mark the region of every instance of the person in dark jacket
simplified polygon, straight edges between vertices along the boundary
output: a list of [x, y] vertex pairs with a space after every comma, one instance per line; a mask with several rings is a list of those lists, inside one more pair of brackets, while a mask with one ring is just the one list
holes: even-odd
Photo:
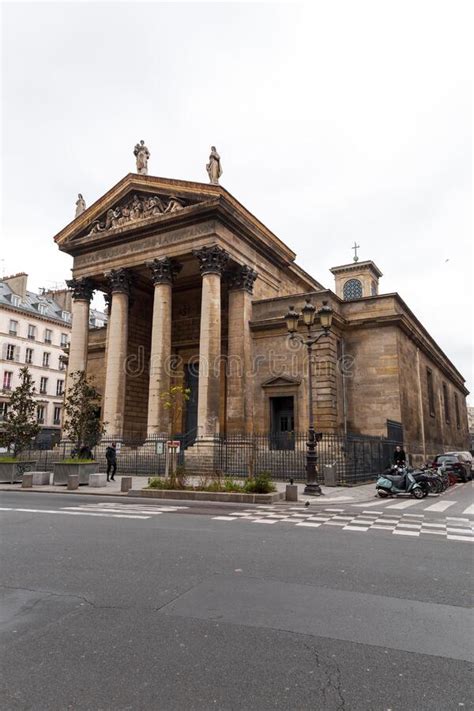
[[117, 466], [117, 462], [116, 443], [112, 441], [111, 445], [106, 448], [107, 474], [107, 481], [115, 481], [115, 475]]
[[405, 466], [406, 464], [406, 454], [402, 447], [398, 445], [395, 448], [393, 460], [395, 465], [400, 466]]

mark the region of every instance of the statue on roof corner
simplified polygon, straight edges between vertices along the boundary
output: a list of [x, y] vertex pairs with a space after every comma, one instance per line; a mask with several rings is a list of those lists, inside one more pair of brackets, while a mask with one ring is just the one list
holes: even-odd
[[76, 204], [75, 218], [76, 218], [84, 212], [86, 208], [86, 204], [82, 194], [78, 194], [78, 199], [75, 204]]
[[150, 157], [150, 153], [143, 140], [136, 144], [133, 152], [136, 158], [136, 163], [137, 173], [139, 174], [148, 175], [148, 161]]
[[223, 173], [220, 160], [220, 155], [218, 154], [215, 146], [211, 146], [211, 153], [209, 157], [209, 163], [205, 166], [208, 173], [210, 182], [212, 184], [219, 185], [219, 179]]

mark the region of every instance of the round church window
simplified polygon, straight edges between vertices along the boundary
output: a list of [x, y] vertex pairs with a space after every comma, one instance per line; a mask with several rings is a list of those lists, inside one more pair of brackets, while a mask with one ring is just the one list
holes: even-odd
[[363, 294], [362, 289], [362, 284], [360, 280], [356, 279], [350, 279], [344, 284], [343, 291], [343, 296], [344, 300], [347, 300], [361, 298]]

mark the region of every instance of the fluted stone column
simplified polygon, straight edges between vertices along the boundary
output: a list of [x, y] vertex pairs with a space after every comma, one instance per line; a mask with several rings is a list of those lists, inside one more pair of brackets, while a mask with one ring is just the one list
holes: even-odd
[[72, 293], [72, 324], [69, 348], [67, 379], [67, 390], [72, 385], [71, 374], [78, 371], [85, 371], [87, 366], [88, 343], [89, 327], [89, 315], [90, 303], [94, 290], [94, 282], [90, 279], [86, 277], [79, 279], [71, 279], [66, 282]]
[[108, 436], [121, 438], [123, 434], [126, 378], [126, 362], [128, 342], [128, 318], [131, 277], [129, 270], [123, 269], [117, 269], [109, 272], [105, 275], [108, 280], [112, 297], [111, 306], [107, 327], [106, 366], [105, 389], [103, 401], [103, 418]]
[[252, 432], [253, 426], [253, 381], [252, 372], [250, 323], [252, 308], [252, 292], [257, 273], [245, 264], [236, 268], [230, 275], [229, 292], [227, 380], [227, 401], [226, 416], [227, 432], [247, 434]]
[[171, 328], [172, 314], [172, 282], [181, 269], [181, 265], [167, 257], [147, 263], [151, 271], [154, 285], [154, 293], [150, 363], [147, 433], [148, 437], [159, 434], [167, 435], [169, 431], [169, 410], [165, 408], [161, 397], [161, 393], [169, 391], [170, 385]]
[[217, 246], [212, 246], [193, 251], [199, 261], [202, 278], [202, 293], [199, 356], [198, 418], [197, 429], [198, 437], [210, 437], [218, 433], [219, 429], [220, 373], [221, 343], [221, 276], [228, 262], [229, 256], [223, 249]]

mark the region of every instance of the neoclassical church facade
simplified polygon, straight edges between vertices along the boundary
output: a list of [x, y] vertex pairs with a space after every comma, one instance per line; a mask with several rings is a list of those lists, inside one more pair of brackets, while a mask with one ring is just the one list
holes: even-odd
[[[54, 237], [59, 249], [73, 256], [72, 321], [68, 374], [83, 369], [93, 376], [102, 395], [102, 416], [111, 437], [140, 441], [171, 432], [189, 433], [191, 443], [222, 433], [233, 434], [303, 432], [308, 424], [307, 350], [289, 340], [284, 316], [291, 306], [300, 312], [307, 299], [318, 309], [324, 302], [334, 311], [331, 331], [314, 346], [313, 410], [317, 431], [389, 436], [401, 432], [407, 449], [421, 458], [448, 448], [466, 449], [468, 438], [465, 380], [397, 293], [379, 294], [380, 269], [371, 261], [358, 261], [333, 268], [335, 290], [325, 288], [295, 262], [295, 253], [221, 186], [130, 173]], [[110, 307], [107, 326], [89, 331], [90, 300], [94, 290], [103, 291]], [[169, 409], [162, 395], [175, 384], [188, 388], [190, 398], [179, 407]]]

